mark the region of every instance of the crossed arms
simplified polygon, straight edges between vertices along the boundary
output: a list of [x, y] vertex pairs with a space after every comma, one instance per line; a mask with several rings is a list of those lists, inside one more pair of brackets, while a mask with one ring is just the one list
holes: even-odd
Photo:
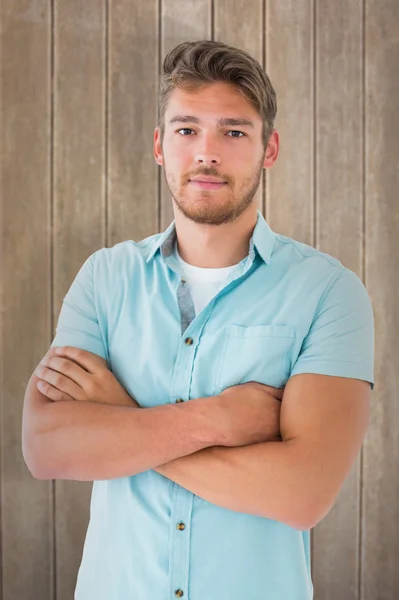
[[[55, 374], [60, 389], [67, 378], [58, 365], [57, 372], [48, 367], [49, 352], [30, 379], [25, 396], [23, 420], [23, 449], [25, 460], [33, 475], [42, 479], [70, 479], [89, 480], [122, 477], [151, 468], [205, 500], [228, 509], [273, 519], [302, 530], [311, 528], [329, 512], [354, 462], [364, 440], [369, 416], [370, 384], [363, 380], [314, 374], [298, 374], [289, 379], [285, 388], [280, 415], [281, 442], [272, 441], [237, 447], [224, 447], [221, 433], [212, 414], [214, 397], [195, 400], [179, 405], [168, 405], [142, 410], [115, 379], [101, 358], [79, 349], [68, 347], [62, 349], [64, 364], [71, 363], [76, 372], [80, 369], [81, 385], [76, 388], [81, 397], [59, 401], [59, 389], [44, 380]], [[37, 386], [40, 379], [45, 383], [41, 393]]]

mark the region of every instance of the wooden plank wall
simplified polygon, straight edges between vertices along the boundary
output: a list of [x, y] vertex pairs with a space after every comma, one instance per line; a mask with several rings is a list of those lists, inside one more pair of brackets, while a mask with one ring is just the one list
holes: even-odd
[[399, 163], [399, 0], [235, 0], [234, 4], [226, 0], [85, 0], [3, 0], [1, 7], [1, 94], [0, 99], [1, 163], [1, 470], [0, 600], [68, 600], [72, 599], [89, 515], [90, 483], [34, 480], [26, 468], [21, 451], [21, 421], [24, 392], [31, 373], [51, 344], [62, 300], [81, 264], [94, 250], [128, 239], [138, 240], [165, 229], [174, 216], [163, 173], [153, 160], [153, 132], [157, 116], [158, 73], [164, 54], [183, 40], [218, 39], [247, 50], [264, 65], [277, 91], [278, 111], [276, 125], [281, 137], [281, 154], [274, 168], [263, 175], [260, 208], [273, 229], [334, 255], [363, 279], [373, 302], [376, 326], [376, 362], [370, 426], [362, 452], [350, 474], [331, 513], [312, 532], [312, 567], [316, 600], [394, 600], [399, 597], [399, 409], [398, 396], [399, 330], [399, 274]]

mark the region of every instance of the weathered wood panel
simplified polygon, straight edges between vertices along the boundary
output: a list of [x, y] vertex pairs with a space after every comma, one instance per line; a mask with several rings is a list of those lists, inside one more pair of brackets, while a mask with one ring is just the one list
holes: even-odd
[[50, 248], [51, 238], [50, 205], [50, 185], [51, 61], [51, 14], [49, 4], [43, 0], [3, 0], [1, 7], [1, 106], [0, 110], [1, 148], [1, 196], [2, 210], [1, 233], [2, 335], [1, 371], [2, 375], [1, 396], [1, 479], [2, 600], [31, 599], [53, 600], [53, 530], [52, 483], [33, 479], [24, 462], [21, 449], [21, 427], [23, 402], [26, 386], [34, 369], [49, 347], [51, 335], [51, 294]]
[[376, 361], [375, 368], [376, 388], [373, 398], [369, 432], [364, 448], [364, 478], [361, 540], [362, 545], [361, 584], [361, 600], [391, 600], [399, 597], [399, 407], [398, 399], [399, 381], [399, 312], [398, 308], [399, 288], [399, 199], [399, 117], [398, 108], [399, 86], [399, 4], [396, 0], [366, 0], [365, 68], [366, 99], [365, 140], [366, 226], [365, 250], [366, 254], [366, 283], [373, 301], [376, 325]]
[[[53, 315], [54, 332], [63, 299], [80, 267], [88, 256], [105, 244], [105, 196], [104, 192], [105, 142], [105, 94], [104, 83], [106, 40], [106, 20], [105, 3], [89, 0], [83, 3], [78, 0], [55, 3], [54, 22], [54, 227]], [[79, 482], [56, 480], [55, 486], [56, 528], [56, 600], [69, 600], [73, 597], [89, 516], [89, 505], [92, 486], [91, 482]]]
[[303, 242], [313, 245], [314, 241], [314, 120], [313, 42], [314, 24], [311, 0], [268, 0], [266, 4], [266, 70], [276, 91], [278, 110], [275, 124], [280, 136], [280, 152], [277, 162], [267, 173], [266, 206], [267, 219], [272, 229]]
[[[315, 219], [316, 247], [336, 257], [347, 267], [363, 278], [363, 61], [363, 10], [361, 1], [332, 3], [327, 0], [318, 0], [316, 4], [315, 87], [315, 178], [316, 204]], [[359, 456], [344, 485], [331, 512], [312, 532], [313, 540], [313, 553], [312, 560], [315, 597], [325, 600], [358, 600], [359, 551], [360, 461]]]
[[110, 3], [109, 24], [109, 67], [107, 80], [108, 92], [108, 230], [107, 245], [111, 246], [118, 242], [130, 239], [138, 241], [158, 232], [158, 189], [157, 166], [153, 153], [153, 132], [156, 125], [159, 51], [158, 36], [158, 2], [154, 0], [143, 2], [132, 2], [128, 0], [118, 0]]

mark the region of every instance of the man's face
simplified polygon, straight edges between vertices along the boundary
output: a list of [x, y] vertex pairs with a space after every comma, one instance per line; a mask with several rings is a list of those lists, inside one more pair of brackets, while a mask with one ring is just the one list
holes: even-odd
[[[165, 132], [162, 148], [160, 144], [159, 128], [155, 129], [154, 148], [157, 163], [164, 166], [166, 181], [176, 206], [186, 217], [198, 223], [215, 225], [233, 221], [258, 200], [254, 197], [258, 188], [265, 160], [265, 152], [262, 141], [262, 119], [247, 99], [233, 85], [226, 83], [211, 83], [192, 91], [185, 91], [177, 88], [172, 92], [165, 114]], [[217, 184], [196, 182], [191, 180], [202, 176], [217, 178], [222, 182]], [[243, 119], [253, 124], [239, 123], [218, 123], [218, 119]]]

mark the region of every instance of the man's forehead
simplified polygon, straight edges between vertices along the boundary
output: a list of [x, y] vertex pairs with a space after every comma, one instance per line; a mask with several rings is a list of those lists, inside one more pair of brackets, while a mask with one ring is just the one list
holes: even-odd
[[211, 121], [219, 126], [233, 126], [238, 125], [250, 128], [254, 128], [262, 122], [261, 116], [250, 102], [238, 91], [234, 87], [234, 94], [230, 93], [222, 96], [214, 90], [209, 89], [208, 85], [209, 92], [205, 102], [201, 90], [188, 92], [177, 88], [172, 92], [167, 105], [165, 113], [165, 124], [170, 125], [174, 123], [193, 123], [201, 125], [205, 121]]
[[[226, 126], [235, 126], [248, 127], [255, 128], [255, 122], [247, 118], [241, 117], [215, 117], [216, 125], [221, 127]], [[179, 123], [192, 123], [202, 125], [202, 119], [195, 115], [181, 114], [177, 114], [172, 116], [168, 120], [168, 124]]]

